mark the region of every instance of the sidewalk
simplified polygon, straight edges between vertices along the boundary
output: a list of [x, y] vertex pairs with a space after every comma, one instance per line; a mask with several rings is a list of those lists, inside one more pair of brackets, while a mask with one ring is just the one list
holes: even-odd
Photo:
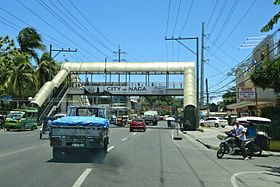
[[[218, 150], [221, 140], [216, 137], [219, 135], [225, 136], [224, 135], [224, 133], [222, 131], [226, 130], [224, 129], [221, 131], [218, 130], [220, 129], [210, 128], [199, 128], [204, 132], [198, 131], [186, 131], [186, 135], [191, 137], [202, 144], [209, 149]], [[268, 151], [263, 151], [262, 155], [265, 156], [279, 156], [280, 158], [280, 152]]]

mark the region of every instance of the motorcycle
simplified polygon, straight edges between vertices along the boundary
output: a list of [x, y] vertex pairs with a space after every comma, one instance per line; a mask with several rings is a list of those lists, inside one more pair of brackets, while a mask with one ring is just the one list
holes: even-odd
[[[221, 159], [225, 154], [236, 155], [240, 155], [241, 153], [240, 147], [236, 144], [236, 142], [235, 138], [236, 138], [235, 134], [232, 132], [226, 133], [228, 136], [220, 143], [219, 148], [216, 155], [218, 159]], [[245, 141], [245, 145], [244, 146], [247, 152], [249, 157], [251, 158], [255, 153], [255, 151], [258, 151], [255, 148], [254, 139], [249, 139]]]

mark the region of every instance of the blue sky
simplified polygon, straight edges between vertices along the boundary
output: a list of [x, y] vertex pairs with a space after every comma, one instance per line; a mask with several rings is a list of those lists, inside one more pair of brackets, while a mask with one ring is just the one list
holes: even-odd
[[[51, 43], [55, 49], [68, 48], [78, 49], [78, 53], [64, 53], [57, 56], [55, 60], [62, 61], [66, 60], [71, 61], [102, 61], [107, 57], [109, 62], [116, 58], [113, 52], [119, 47], [128, 54], [122, 57], [129, 61], [142, 61], [146, 62], [161, 61], [195, 61], [195, 56], [175, 41], [165, 41], [165, 37], [201, 37], [201, 23], [205, 22], [205, 32], [208, 36], [206, 43], [205, 58], [209, 60], [205, 65], [205, 78], [209, 77], [210, 92], [228, 83], [233, 78], [227, 78], [221, 85], [216, 84], [225, 78], [229, 69], [245, 59], [253, 49], [239, 50], [240, 45], [249, 37], [266, 35], [270, 33], [260, 33], [261, 27], [266, 24], [271, 17], [279, 11], [279, 6], [273, 5], [273, 0], [151, 0], [147, 1], [139, 0], [70, 0], [0, 0], [0, 35], [8, 35], [15, 39], [19, 30], [29, 25], [34, 27], [41, 33], [47, 48]], [[187, 46], [195, 50], [195, 41], [181, 41]], [[173, 81], [178, 82], [182, 78], [177, 76]], [[82, 14], [77, 11], [71, 2], [75, 5]], [[5, 11], [11, 12], [12, 16]], [[236, 25], [242, 20], [238, 26]]]

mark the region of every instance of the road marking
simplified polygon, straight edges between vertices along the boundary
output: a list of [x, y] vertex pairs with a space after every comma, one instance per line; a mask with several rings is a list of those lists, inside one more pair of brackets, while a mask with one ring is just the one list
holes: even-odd
[[138, 133], [135, 132], [131, 135], [136, 135]]
[[48, 143], [45, 143], [40, 145], [34, 146], [33, 146], [25, 148], [10, 152], [6, 153], [4, 153], [0, 154], [0, 157], [10, 156], [11, 155], [19, 153], [24, 151], [28, 151], [34, 149], [44, 146], [49, 145]]
[[125, 141], [129, 138], [124, 138], [120, 141]]
[[231, 176], [231, 182], [233, 186], [234, 187], [239, 187], [236, 182], [236, 179], [238, 175], [249, 174], [258, 174], [267, 173], [271, 173], [267, 171], [243, 171], [245, 172], [240, 172], [236, 173]]
[[172, 130], [172, 140], [174, 140], [173, 137], [174, 139], [173, 132], [174, 134], [174, 130]]
[[114, 146], [110, 146], [107, 150], [107, 152], [108, 152], [114, 148]]
[[73, 185], [72, 187], [80, 187], [86, 178], [92, 170], [92, 168], [87, 168], [77, 180]]

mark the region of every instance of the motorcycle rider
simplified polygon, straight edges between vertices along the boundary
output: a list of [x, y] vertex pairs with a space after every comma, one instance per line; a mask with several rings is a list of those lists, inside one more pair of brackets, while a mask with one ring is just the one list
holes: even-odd
[[244, 159], [244, 160], [248, 160], [249, 159], [248, 154], [245, 148], [245, 143], [246, 137], [245, 132], [246, 134], [246, 130], [243, 125], [239, 124], [241, 123], [237, 121], [235, 121], [235, 124], [232, 130], [233, 131], [234, 131], [236, 135], [235, 137], [235, 141], [237, 146], [240, 147], [241, 153]]

